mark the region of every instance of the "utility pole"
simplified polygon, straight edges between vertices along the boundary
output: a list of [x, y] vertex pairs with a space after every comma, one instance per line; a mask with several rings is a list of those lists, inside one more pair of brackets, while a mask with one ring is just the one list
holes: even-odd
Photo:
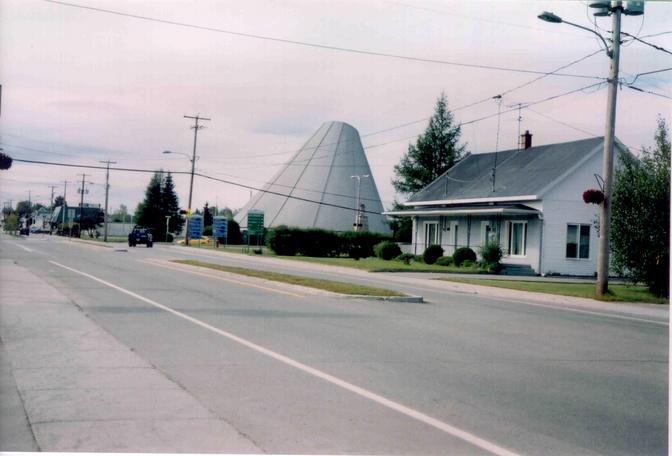
[[66, 201], [67, 193], [67, 185], [68, 181], [66, 179], [64, 182], [64, 192], [62, 210], [62, 234], [64, 234], [65, 229], [66, 217], [67, 205]]
[[[197, 138], [197, 134], [199, 129], [203, 128], [205, 127], [199, 124], [199, 120], [209, 121], [212, 119], [208, 118], [201, 117], [197, 114], [196, 116], [189, 116], [185, 115], [182, 117], [196, 120], [195, 121], [195, 124], [189, 128], [194, 129], [194, 133], [193, 152], [191, 162], [191, 172], [190, 185], [188, 205], [188, 211], [191, 212], [193, 186], [195, 167], [196, 156]], [[189, 214], [186, 218], [185, 231], [185, 246], [189, 246]]]
[[28, 211], [29, 211], [27, 215], [26, 222], [26, 228], [30, 228], [30, 224], [32, 213], [31, 192], [32, 194], [31, 190], [28, 190]]
[[609, 80], [606, 127], [603, 157], [604, 200], [600, 207], [600, 221], [596, 292], [597, 296], [602, 296], [608, 291], [609, 259], [610, 253], [609, 239], [611, 211], [611, 197], [613, 178], [613, 168], [616, 108], [620, 53], [621, 21], [622, 7], [619, 3], [611, 15], [612, 20], [613, 40], [611, 54], [611, 64]]
[[107, 163], [106, 173], [105, 196], [105, 201], [104, 224], [104, 242], [107, 242], [108, 232], [108, 206], [109, 184], [109, 174], [110, 164], [115, 164], [118, 162], [111, 161], [100, 161], [100, 163]]
[[354, 175], [350, 177], [357, 180], [357, 185], [356, 195], [355, 222], [353, 223], [354, 231], [361, 231], [362, 225], [362, 209], [360, 205], [360, 201], [361, 181], [362, 178], [368, 178], [370, 175]]
[[50, 209], [54, 210], [53, 209], [54, 193], [54, 189], [58, 186], [53, 185], [48, 187], [51, 188], [51, 194], [50, 205]]
[[82, 174], [77, 174], [82, 176], [82, 186], [80, 190], [81, 195], [80, 204], [80, 211], [79, 228], [79, 232], [78, 237], [81, 238], [82, 227], [83, 217], [83, 204], [85, 189], [85, 180], [86, 174], [84, 173]]

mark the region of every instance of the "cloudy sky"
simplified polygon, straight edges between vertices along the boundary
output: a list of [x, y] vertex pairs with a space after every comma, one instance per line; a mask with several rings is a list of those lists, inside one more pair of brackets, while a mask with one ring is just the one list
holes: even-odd
[[[193, 137], [192, 122], [182, 116], [199, 114], [212, 119], [198, 134], [198, 172], [251, 187], [262, 187], [325, 120], [346, 121], [359, 130], [385, 208], [397, 197], [392, 187], [393, 168], [416, 136], [423, 131], [438, 96], [444, 91], [457, 122], [463, 123], [462, 140], [473, 154], [517, 147], [518, 128], [532, 132], [535, 145], [603, 135], [607, 95], [604, 85], [577, 90], [601, 82], [609, 73], [609, 61], [595, 35], [567, 25], [545, 23], [535, 17], [545, 9], [610, 37], [610, 19], [601, 17], [595, 24], [586, 1], [500, 1], [358, 0], [348, 1], [248, 0], [244, 2], [195, 0], [73, 0], [66, 2], [35, 0], [0, 0], [0, 81], [2, 88], [0, 119], [0, 147], [13, 158], [97, 166], [101, 160], [115, 160], [118, 167], [188, 171], [191, 164], [185, 156], [161, 154], [166, 149], [191, 155]], [[631, 90], [626, 83], [618, 93], [617, 137], [633, 148], [652, 145], [657, 116], [671, 119], [672, 72], [640, 74], [672, 67], [672, 55], [635, 41], [622, 47], [621, 78], [646, 92]], [[63, 181], [79, 180], [83, 171], [92, 184], [85, 201], [104, 204], [104, 171], [17, 163], [8, 171], [0, 171], [0, 202], [27, 200], [29, 189], [33, 199], [48, 204], [53, 184], [57, 195], [63, 193]], [[649, 1], [644, 16], [622, 18], [624, 31], [672, 51], [672, 3]], [[196, 177], [193, 208], [207, 202], [238, 209], [250, 198], [250, 189]], [[125, 204], [132, 210], [143, 197], [150, 175], [116, 170], [111, 173], [110, 208]], [[175, 178], [180, 201], [186, 205], [189, 176], [179, 175]], [[510, 90], [583, 57], [582, 61], [516, 90]], [[574, 93], [522, 108], [520, 124], [516, 107], [570, 92]], [[503, 93], [498, 137], [498, 116], [471, 122], [498, 113], [498, 104], [492, 97]], [[68, 201], [74, 205], [78, 184], [68, 184]]]

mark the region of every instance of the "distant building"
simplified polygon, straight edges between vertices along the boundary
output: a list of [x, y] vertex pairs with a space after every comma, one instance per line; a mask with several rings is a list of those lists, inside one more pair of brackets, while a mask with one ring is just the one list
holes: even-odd
[[383, 207], [357, 130], [345, 122], [325, 122], [300, 150], [295, 155], [234, 217], [244, 230], [247, 226], [247, 212], [252, 209], [264, 211], [264, 224], [265, 228], [283, 225], [307, 228], [319, 228], [338, 231], [348, 231], [368, 229], [373, 232], [391, 233], [383, 213]]

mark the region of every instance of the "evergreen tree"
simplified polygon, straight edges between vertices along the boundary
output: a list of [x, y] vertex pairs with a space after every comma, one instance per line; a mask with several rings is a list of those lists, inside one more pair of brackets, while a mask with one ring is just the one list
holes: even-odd
[[394, 187], [398, 192], [408, 194], [417, 192], [433, 181], [454, 165], [465, 153], [466, 146], [458, 144], [461, 133], [461, 127], [454, 124], [453, 114], [448, 110], [446, 97], [443, 92], [437, 101], [434, 114], [430, 120], [425, 132], [418, 137], [415, 145], [409, 144], [408, 151], [402, 158], [399, 164], [394, 167], [396, 178], [392, 182]]
[[643, 158], [639, 160], [629, 154], [622, 154], [615, 175], [615, 183], [611, 202], [612, 206], [611, 231], [612, 264], [617, 271], [627, 276], [635, 282], [644, 282], [653, 293], [659, 296], [669, 296], [670, 201], [670, 170], [671, 148], [668, 127], [663, 119], [659, 117], [657, 131], [655, 136], [656, 144], [654, 150], [646, 149]]
[[155, 239], [163, 239], [161, 235], [165, 236], [165, 222], [162, 198], [162, 173], [156, 172], [151, 178], [145, 193], [145, 198], [137, 207], [135, 215], [136, 224], [143, 227], [150, 228]]
[[[164, 211], [164, 216], [170, 216], [169, 225], [169, 231], [173, 233], [181, 232], [184, 221], [182, 217], [179, 213], [179, 200], [175, 191], [172, 175], [168, 173], [165, 179], [162, 194], [163, 207]], [[165, 218], [164, 221], [164, 228], [163, 232], [165, 240]]]
[[205, 227], [210, 226], [213, 224], [213, 216], [209, 207], [209, 205], [207, 201], [203, 209], [203, 219], [204, 225]]
[[51, 209], [53, 210], [55, 208], [63, 205], [64, 201], [64, 199], [62, 195], [58, 195], [54, 200], [54, 201], [53, 205]]

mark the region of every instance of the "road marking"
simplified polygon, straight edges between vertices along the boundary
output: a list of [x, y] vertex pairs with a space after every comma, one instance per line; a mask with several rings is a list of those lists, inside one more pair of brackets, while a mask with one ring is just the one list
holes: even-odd
[[49, 262], [57, 266], [88, 278], [174, 315], [235, 342], [301, 371], [351, 392], [428, 425], [498, 456], [516, 456], [518, 454], [477, 436], [471, 433], [451, 425], [411, 408], [377, 394], [302, 363], [291, 358], [247, 340], [234, 334], [223, 330], [145, 297], [87, 273], [80, 271], [50, 260]]
[[[306, 296], [290, 292], [247, 282], [241, 282], [240, 280], [228, 279], [219, 275], [214, 273], [210, 274], [201, 271], [197, 271], [187, 267], [182, 267], [175, 265], [162, 263], [160, 260], [136, 260], [136, 261], [173, 270], [181, 272], [188, 272], [188, 273], [202, 276], [242, 286], [246, 286], [265, 290], [294, 297], [302, 298]], [[227, 273], [231, 275], [236, 273]], [[226, 272], [225, 270], [220, 272]]]
[[33, 252], [33, 250], [29, 248], [14, 242], [10, 242], [10, 243], [23, 249], [28, 252]]

